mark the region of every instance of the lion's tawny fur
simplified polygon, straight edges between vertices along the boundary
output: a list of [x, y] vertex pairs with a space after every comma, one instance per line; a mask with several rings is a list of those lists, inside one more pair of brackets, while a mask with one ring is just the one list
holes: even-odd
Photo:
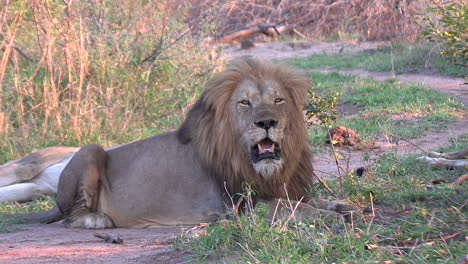
[[[243, 191], [242, 185], [245, 181], [250, 184], [258, 196], [264, 198], [286, 198], [285, 188], [290, 199], [301, 199], [305, 194], [305, 190], [312, 181], [311, 153], [302, 111], [307, 92], [310, 86], [309, 78], [303, 73], [285, 65], [278, 65], [249, 58], [245, 58], [232, 64], [209, 82], [201, 97], [196, 103], [188, 114], [187, 118], [178, 131], [178, 138], [183, 143], [191, 142], [196, 144], [196, 149], [201, 160], [206, 167], [210, 169], [214, 177], [222, 184], [226, 183], [227, 190], [232, 194]], [[284, 162], [282, 169], [267, 180], [257, 174], [248, 159], [244, 149], [239, 144], [239, 133], [234, 126], [233, 118], [228, 108], [229, 101], [234, 91], [242, 81], [247, 79], [259, 83], [266, 79], [276, 81], [286, 90], [290, 100], [288, 117], [291, 121], [284, 131], [287, 136], [285, 141], [281, 143]]]

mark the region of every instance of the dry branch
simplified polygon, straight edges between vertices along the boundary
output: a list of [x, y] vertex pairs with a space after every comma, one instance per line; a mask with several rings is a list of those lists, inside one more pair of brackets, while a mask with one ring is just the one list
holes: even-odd
[[231, 43], [245, 37], [260, 33], [275, 39], [283, 32], [288, 29], [292, 27], [291, 25], [286, 25], [278, 27], [278, 25], [282, 24], [286, 21], [285, 20], [275, 23], [263, 23], [234, 32], [220, 37], [210, 38], [205, 39], [205, 42], [210, 43]]
[[314, 171], [312, 172], [313, 174], [318, 180], [326, 189], [333, 197], [337, 197], [336, 196], [334, 193], [322, 178], [317, 174]]

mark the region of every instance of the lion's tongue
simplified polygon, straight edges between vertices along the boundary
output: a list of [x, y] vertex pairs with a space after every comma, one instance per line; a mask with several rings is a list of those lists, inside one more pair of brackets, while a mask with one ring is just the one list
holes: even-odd
[[274, 153], [274, 144], [271, 140], [267, 139], [264, 140], [258, 143], [259, 154], [262, 154], [268, 151], [269, 152]]

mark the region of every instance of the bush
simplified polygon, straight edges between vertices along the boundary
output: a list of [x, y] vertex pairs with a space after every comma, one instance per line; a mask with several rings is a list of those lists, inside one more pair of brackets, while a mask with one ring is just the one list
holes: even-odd
[[426, 9], [421, 18], [423, 30], [420, 37], [435, 43], [441, 43], [443, 47], [441, 54], [447, 55], [453, 59], [455, 63], [460, 64], [464, 66], [468, 66], [466, 63], [468, 59], [468, 50], [466, 44], [468, 41], [468, 37], [466, 30], [468, 27], [468, 6], [460, 1], [452, 1], [443, 4], [434, 0], [432, 3], [432, 7]]
[[2, 9], [2, 19], [0, 27], [0, 83], [2, 88], [0, 96], [0, 161], [26, 154], [32, 149], [56, 144], [79, 145], [90, 142], [98, 142], [107, 145], [125, 142], [177, 127], [182, 118], [185, 107], [197, 96], [216, 65], [218, 56], [203, 48], [192, 29], [185, 21], [189, 5], [172, 5], [171, 2], [149, 1], [140, 2], [125, 0], [116, 2], [106, 1], [10, 1]]
[[331, 128], [336, 121], [338, 103], [343, 93], [337, 92], [332, 92], [326, 93], [322, 95], [318, 95], [315, 91], [311, 90], [308, 93], [308, 103], [304, 106], [305, 113], [307, 120], [307, 124], [309, 128], [317, 124], [318, 124], [326, 128]]

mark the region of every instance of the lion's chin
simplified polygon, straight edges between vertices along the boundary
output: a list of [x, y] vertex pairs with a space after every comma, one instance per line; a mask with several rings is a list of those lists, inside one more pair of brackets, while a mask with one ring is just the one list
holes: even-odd
[[253, 167], [257, 173], [264, 177], [266, 179], [270, 178], [273, 175], [281, 170], [282, 164], [282, 160], [272, 159], [264, 159], [256, 163], [253, 163]]

